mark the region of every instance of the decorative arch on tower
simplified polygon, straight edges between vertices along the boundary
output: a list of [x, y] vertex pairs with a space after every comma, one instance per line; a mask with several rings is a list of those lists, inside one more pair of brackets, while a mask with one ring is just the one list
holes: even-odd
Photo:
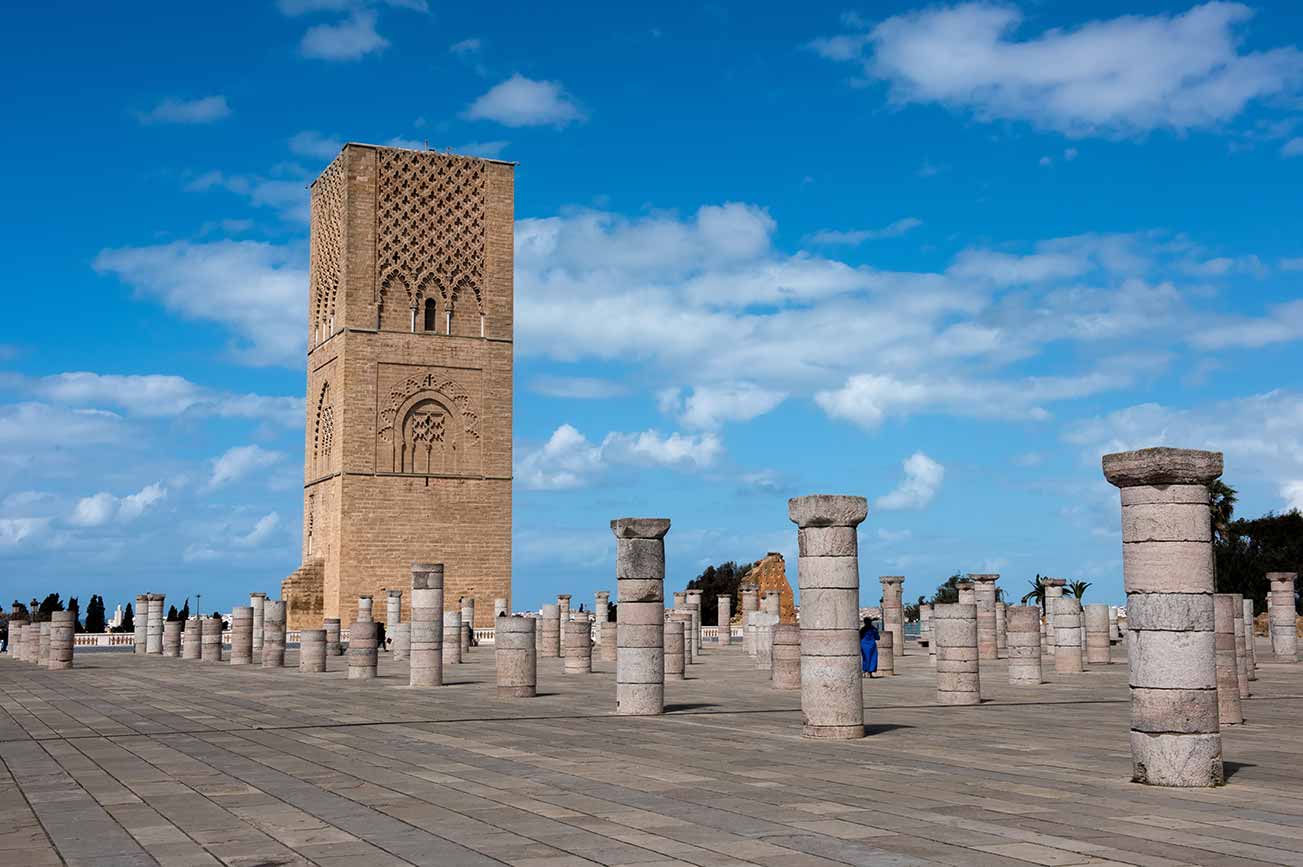
[[423, 475], [453, 475], [478, 474], [481, 470], [479, 418], [473, 407], [470, 395], [458, 382], [430, 371], [422, 376], [411, 377], [396, 385], [390, 392], [379, 415], [377, 455], [377, 468], [383, 472]]
[[335, 435], [335, 426], [334, 411], [329, 381], [322, 384], [317, 404], [313, 434], [313, 477], [320, 477], [330, 471]]

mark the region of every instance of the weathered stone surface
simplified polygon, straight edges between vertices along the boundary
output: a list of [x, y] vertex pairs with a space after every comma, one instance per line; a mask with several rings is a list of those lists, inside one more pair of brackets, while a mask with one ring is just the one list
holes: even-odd
[[1206, 593], [1155, 593], [1133, 592], [1128, 595], [1127, 618], [1129, 628], [1133, 630], [1150, 631], [1201, 631], [1212, 632], [1214, 628], [1214, 609], [1212, 595], [1210, 591]]
[[868, 508], [866, 498], [858, 496], [834, 495], [817, 494], [793, 498], [788, 501], [789, 519], [801, 528], [838, 526], [843, 527], [855, 527], [866, 519]]
[[[411, 565], [411, 638], [409, 676], [409, 685], [414, 688], [427, 688], [443, 685], [443, 629], [442, 614], [444, 603], [444, 572], [442, 564], [418, 563]], [[327, 620], [328, 644], [332, 624]], [[338, 631], [338, 622], [333, 626]]]
[[222, 622], [219, 618], [208, 617], [201, 620], [201, 661], [207, 663], [220, 663], [222, 659]]
[[1157, 447], [1103, 455], [1102, 461], [1103, 473], [1109, 482], [1118, 487], [1207, 484], [1219, 477], [1223, 469], [1222, 453], [1217, 452], [1161, 447]]
[[569, 621], [564, 624], [566, 651], [564, 669], [565, 674], [586, 674], [592, 672], [591, 657], [592, 659], [591, 628], [586, 619], [582, 621]]
[[263, 667], [284, 668], [286, 648], [286, 604], [284, 600], [268, 600], [263, 603], [264, 620], [261, 662]]
[[1133, 765], [1133, 781], [1142, 783], [1172, 787], [1204, 787], [1219, 786], [1225, 782], [1220, 734], [1154, 734], [1133, 730], [1130, 736]]
[[683, 680], [685, 673], [685, 622], [681, 619], [674, 619], [664, 624], [664, 656], [665, 680]]
[[[74, 668], [74, 642], [75, 622], [74, 611], [63, 610], [51, 612], [47, 668], [51, 671], [60, 671]], [[160, 651], [162, 642], [160, 637]]]
[[496, 683], [498, 697], [519, 698], [536, 696], [537, 674], [537, 658], [535, 637], [536, 623], [535, 619], [518, 616], [503, 616], [496, 619], [495, 649]]
[[611, 528], [617, 539], [617, 647], [616, 708], [620, 715], [660, 714], [664, 712], [664, 614], [658, 611], [656, 623], [644, 624], [642, 615], [651, 616], [651, 608], [663, 608], [665, 563], [663, 539], [670, 527], [669, 519], [649, 518], [625, 518], [611, 521]]
[[672, 525], [670, 519], [656, 518], [621, 518], [610, 521], [611, 530], [618, 539], [662, 540]]
[[981, 700], [978, 652], [976, 604], [955, 603], [933, 605], [933, 632], [937, 647], [937, 702], [943, 705], [968, 705], [979, 704]]
[[253, 609], [249, 606], [237, 606], [232, 609], [231, 620], [231, 644], [230, 665], [253, 665]]
[[350, 628], [347, 675], [349, 680], [368, 680], [376, 678], [378, 670], [378, 632], [377, 625], [373, 620], [354, 620]]
[[306, 629], [299, 632], [300, 642], [299, 671], [305, 673], [320, 673], [326, 671], [326, 637], [324, 629]]
[[[443, 611], [442, 620], [442, 661], [445, 665], [454, 664], [459, 664], [463, 663], [462, 642], [462, 634], [463, 630], [462, 615], [460, 610]], [[557, 655], [554, 648], [553, 656]]]
[[1087, 661], [1091, 664], [1107, 664], [1111, 663], [1109, 633], [1109, 606], [1097, 603], [1083, 606], [1086, 638]]
[[1043, 683], [1041, 663], [1040, 622], [1040, 608], [1035, 606], [1008, 606], [1005, 616], [1009, 656], [1008, 673], [1010, 685], [1038, 685]]

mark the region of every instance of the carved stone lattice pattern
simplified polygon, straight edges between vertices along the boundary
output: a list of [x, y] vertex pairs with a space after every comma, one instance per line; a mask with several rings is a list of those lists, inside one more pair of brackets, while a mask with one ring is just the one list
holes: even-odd
[[326, 467], [318, 464], [328, 461], [333, 447], [334, 426], [333, 421], [333, 406], [331, 402], [330, 387], [328, 382], [323, 384], [319, 399], [314, 430], [314, 446], [313, 450], [314, 464], [314, 472], [319, 476]]
[[335, 314], [342, 272], [343, 251], [344, 197], [344, 160], [342, 155], [328, 166], [313, 186], [311, 201], [311, 228], [310, 273], [311, 299], [314, 334], [319, 328], [324, 336], [329, 333]]
[[486, 169], [482, 161], [444, 154], [396, 149], [381, 149], [378, 158], [377, 274], [380, 293], [395, 301], [394, 294], [401, 292], [408, 306], [419, 305], [420, 298], [441, 298], [445, 310], [451, 310], [465, 293], [473, 294], [481, 315], [483, 311], [482, 289], [485, 266]]
[[[478, 441], [480, 436], [478, 430], [479, 417], [471, 407], [472, 401], [471, 397], [462, 386], [452, 379], [433, 373], [428, 373], [422, 376], [408, 378], [391, 389], [383, 409], [380, 413], [379, 438], [385, 442], [392, 442], [395, 435], [395, 424], [404, 421], [397, 416], [405, 403], [423, 392], [434, 392], [442, 395], [456, 407], [461, 416], [463, 434], [468, 440]], [[440, 439], [443, 435], [442, 421], [440, 421]]]

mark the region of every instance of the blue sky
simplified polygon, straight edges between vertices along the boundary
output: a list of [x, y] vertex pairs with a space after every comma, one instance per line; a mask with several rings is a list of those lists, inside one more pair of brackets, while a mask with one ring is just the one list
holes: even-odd
[[42, 3], [11, 10], [1, 41], [7, 152], [3, 240], [9, 325], [0, 345], [0, 597], [104, 594], [110, 607], [148, 589], [228, 608], [254, 588], [274, 592], [300, 559], [308, 183], [346, 140], [433, 147], [518, 161], [514, 580], [518, 608], [567, 591], [582, 599], [613, 584], [612, 516], [669, 515], [668, 581], [678, 588], [708, 563], [785, 552], [795, 582], [795, 535], [784, 500], [808, 492], [862, 493], [872, 504], [861, 532], [862, 602], [878, 601], [878, 574], [906, 574], [906, 598], [928, 593], [952, 571], [999, 571], [1016, 596], [1035, 572], [1096, 582], [1087, 599], [1121, 601], [1117, 494], [1099, 476], [1101, 452], [1160, 444], [1222, 449], [1244, 515], [1303, 505], [1303, 215], [1303, 21], [1291, 4], [1030, 3], [909, 5], [601, 4], [550, 7], [352, 0], [282, 0], [278, 3], [117, 5]]

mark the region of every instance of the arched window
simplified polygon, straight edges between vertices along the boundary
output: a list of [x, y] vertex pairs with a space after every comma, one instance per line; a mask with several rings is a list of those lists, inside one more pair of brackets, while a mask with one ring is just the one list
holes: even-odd
[[424, 306], [424, 330], [428, 332], [435, 332], [437, 329], [437, 324], [436, 315], [437, 317], [436, 305], [434, 299], [426, 299]]

